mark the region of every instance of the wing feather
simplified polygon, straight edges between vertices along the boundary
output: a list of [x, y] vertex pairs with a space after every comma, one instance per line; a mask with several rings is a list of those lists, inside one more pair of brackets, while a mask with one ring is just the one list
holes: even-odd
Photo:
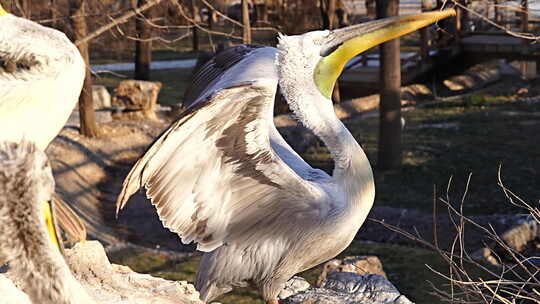
[[194, 105], [195, 102], [208, 87], [216, 81], [230, 68], [242, 60], [253, 51], [262, 47], [263, 46], [251, 45], [239, 45], [224, 50], [211, 59], [199, 68], [198, 72], [194, 75], [191, 86], [186, 92], [184, 96], [184, 106], [190, 107]]
[[[194, 102], [187, 112], [159, 137], [132, 169], [126, 178], [117, 202], [117, 210], [122, 209], [132, 194], [144, 187], [164, 226], [179, 235], [184, 243], [197, 242], [199, 250], [210, 251], [230, 241], [257, 238], [256, 233], [272, 226], [278, 230], [284, 226], [297, 224], [290, 220], [290, 216], [316, 221], [324, 208], [321, 203], [328, 199], [322, 189], [296, 172], [307, 172], [311, 168], [293, 152], [287, 152], [287, 162], [271, 147], [277, 143], [282, 151], [292, 151], [275, 130], [273, 123], [273, 105], [278, 82], [274, 64], [275, 48], [247, 48], [224, 54], [202, 69], [194, 82], [201, 85], [196, 94], [191, 97]], [[214, 72], [220, 68], [227, 69], [219, 75]], [[225, 60], [227, 56], [232, 58], [228, 64]], [[295, 171], [288, 165], [294, 163]]]
[[[118, 201], [118, 208], [122, 208], [130, 197], [139, 187], [144, 186], [165, 227], [179, 234], [184, 242], [197, 241], [201, 250], [210, 251], [229, 241], [257, 230], [253, 228], [291, 212], [305, 212], [311, 214], [321, 197], [320, 190], [294, 173], [276, 154], [270, 144], [269, 133], [275, 88], [248, 86], [241, 86], [222, 90], [195, 112], [182, 118], [163, 134], [135, 165], [126, 179]], [[309, 201], [310, 204], [295, 204], [294, 201]]]

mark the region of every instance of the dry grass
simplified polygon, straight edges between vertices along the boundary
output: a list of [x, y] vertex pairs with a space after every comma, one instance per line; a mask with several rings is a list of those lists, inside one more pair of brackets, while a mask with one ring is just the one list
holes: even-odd
[[[433, 243], [428, 241], [418, 235], [414, 235], [380, 221], [379, 222], [388, 228], [419, 242], [420, 244], [437, 252], [447, 266], [446, 271], [442, 271], [431, 266], [426, 265], [433, 273], [446, 281], [443, 285], [431, 283], [433, 290], [432, 294], [438, 297], [441, 302], [474, 304], [479, 303], [489, 304], [494, 303], [510, 304], [521, 303], [540, 303], [540, 266], [532, 261], [539, 257], [529, 257], [520, 252], [497, 234], [492, 226], [482, 226], [464, 214], [463, 210], [465, 204], [470, 183], [470, 175], [459, 203], [455, 203], [448, 191], [445, 197], [437, 198], [447, 209], [456, 232], [450, 247], [443, 250], [438, 244], [435, 230]], [[479, 260], [477, 256], [470, 252], [464, 244], [466, 225], [470, 225], [483, 231], [493, 243], [490, 247], [492, 253], [499, 264], [495, 266]], [[540, 211], [538, 207], [528, 203], [507, 188], [502, 181], [499, 167], [498, 183], [508, 202], [514, 206], [525, 210], [536, 223], [540, 224]], [[449, 180], [448, 189], [452, 183], [452, 179]], [[434, 226], [438, 225], [434, 221]]]

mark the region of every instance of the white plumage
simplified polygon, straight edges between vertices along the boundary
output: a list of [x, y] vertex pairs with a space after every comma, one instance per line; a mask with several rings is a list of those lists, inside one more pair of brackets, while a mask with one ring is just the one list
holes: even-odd
[[[297, 36], [281, 36], [277, 49], [269, 47], [239, 46], [222, 52], [204, 66], [195, 77], [193, 86], [187, 98], [191, 104], [185, 114], [157, 139], [145, 154], [134, 166], [125, 181], [117, 202], [117, 210], [123, 208], [132, 194], [144, 187], [164, 226], [177, 233], [185, 243], [198, 242], [198, 249], [206, 252], [199, 267], [196, 284], [202, 300], [208, 302], [233, 288], [251, 283], [259, 289], [267, 303], [276, 303], [278, 294], [291, 276], [336, 256], [350, 244], [371, 208], [375, 194], [372, 170], [366, 155], [348, 130], [336, 116], [328, 93], [348, 58], [370, 47], [450, 15], [446, 12], [381, 20], [334, 31], [316, 31]], [[335, 165], [332, 175], [311, 167], [286, 143], [273, 124], [274, 100], [278, 85], [296, 118], [322, 140], [332, 155]], [[366, 37], [366, 42], [359, 40], [357, 36]]]
[[[317, 119], [332, 119], [324, 130], [314, 129], [323, 140], [329, 140], [331, 151], [343, 158], [332, 177], [320, 170], [312, 168], [294, 152], [277, 131], [273, 123], [273, 107], [279, 76], [275, 62], [277, 50], [273, 48], [258, 48], [251, 51], [245, 58], [225, 72], [193, 105], [188, 113], [159, 138], [130, 172], [119, 200], [121, 208], [131, 194], [143, 184], [165, 226], [180, 235], [185, 243], [197, 241], [199, 250], [209, 252], [201, 263], [196, 284], [206, 302], [234, 286], [240, 286], [254, 279], [267, 299], [275, 298], [286, 281], [293, 275], [333, 257], [349, 245], [373, 203], [374, 187], [369, 163], [360, 147], [333, 113], [332, 103], [319, 94], [320, 109], [306, 114], [300, 105], [294, 112], [304, 117], [306, 125], [316, 125]], [[354, 185], [343, 184], [349, 178], [354, 179]], [[328, 135], [334, 128], [341, 132]], [[325, 118], [319, 116], [325, 111]]]
[[48, 238], [47, 229], [43, 216], [44, 212], [44, 201], [50, 200], [54, 190], [54, 180], [46, 155], [30, 142], [24, 141], [19, 144], [0, 142], [0, 254], [10, 265], [13, 271], [20, 282], [22, 290], [28, 295], [32, 303], [49, 304], [87, 304], [94, 303], [81, 285], [72, 275], [60, 252], [53, 245]]
[[[54, 181], [50, 167], [43, 151], [63, 127], [78, 99], [83, 84], [85, 64], [77, 49], [63, 33], [37, 24], [31, 21], [8, 14], [0, 7], [0, 257], [1, 263], [9, 262], [20, 281], [23, 289], [34, 303], [60, 304], [75, 303], [94, 303], [83, 288], [73, 277], [62, 256], [49, 239], [44, 216], [44, 203], [51, 200], [54, 189]], [[64, 224], [73, 223], [70, 228], [76, 227], [80, 220], [67, 207], [60, 204], [55, 207], [63, 209], [65, 217], [58, 220]]]

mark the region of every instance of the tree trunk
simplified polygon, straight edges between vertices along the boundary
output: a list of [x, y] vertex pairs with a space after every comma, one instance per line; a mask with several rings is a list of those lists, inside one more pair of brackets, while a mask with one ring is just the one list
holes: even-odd
[[[151, 74], [150, 65], [152, 60], [152, 56], [151, 52], [152, 48], [152, 43], [150, 40], [152, 33], [152, 27], [146, 22], [145, 18], [151, 19], [153, 9], [150, 9], [143, 13], [144, 18], [139, 16], [135, 19], [136, 33], [138, 39], [135, 43], [135, 69], [134, 78], [138, 80], [150, 80], [150, 72]], [[140, 7], [146, 3], [146, 0], [137, 0], [135, 4]]]
[[[426, 63], [427, 58], [428, 60], [429, 54], [430, 40], [429, 33], [429, 29], [428, 27], [424, 27], [420, 29], [419, 28], [420, 38], [420, 53], [422, 61], [422, 64]], [[422, 0], [421, 5], [421, 11], [424, 12], [431, 10], [431, 1]]]
[[262, 3], [264, 4], [259, 4], [255, 5], [255, 20], [257, 21], [261, 21], [265, 23], [269, 22], [268, 21], [267, 4]]
[[365, 0], [366, 13], [370, 20], [376, 18], [376, 5], [375, 0]]
[[[88, 43], [80, 43], [78, 48], [87, 66], [86, 70], [86, 74], [82, 91], [79, 100], [80, 126], [80, 133], [85, 136], [90, 137], [97, 137], [99, 133], [95, 118], [92, 95], [92, 80], [89, 65], [89, 56]], [[71, 21], [73, 28], [73, 41], [84, 38], [87, 34], [87, 26], [85, 18], [85, 0], [70, 0], [69, 3]]]
[[320, 0], [320, 8], [322, 20], [322, 25], [323, 29], [334, 29], [335, 27], [336, 14], [335, 14], [337, 6], [337, 0]]
[[29, 19], [31, 19], [31, 15], [29, 1], [27, 0], [20, 0], [20, 5], [22, 10], [22, 14], [24, 18]]
[[251, 32], [250, 21], [249, 10], [248, 1], [246, 0], [242, 0], [242, 13], [243, 33], [243, 43], [246, 44], [250, 44], [251, 42]]
[[54, 28], [59, 29], [58, 14], [57, 0], [50, 0], [50, 15], [52, 22], [51, 21], [51, 26]]
[[[399, 38], [380, 45], [380, 52], [381, 67], [380, 72], [380, 125], [379, 134], [378, 167], [383, 170], [400, 168], [402, 159], [402, 137], [400, 88], [401, 82], [400, 47]], [[399, 5], [399, 0], [377, 0], [377, 18], [384, 18], [398, 15]]]

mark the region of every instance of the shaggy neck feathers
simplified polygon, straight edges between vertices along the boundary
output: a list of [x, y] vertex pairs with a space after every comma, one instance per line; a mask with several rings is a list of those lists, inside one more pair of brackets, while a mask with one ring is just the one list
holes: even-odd
[[16, 276], [20, 281], [23, 289], [34, 303], [59, 304], [84, 303], [93, 303], [83, 288], [74, 278], [59, 251], [54, 247], [49, 239], [43, 217], [43, 202], [51, 198], [54, 187], [54, 181], [45, 154], [37, 149], [34, 144], [24, 142], [20, 144], [8, 143], [0, 143], [0, 255], [9, 262]]
[[374, 187], [372, 170], [366, 155], [352, 135], [335, 114], [332, 101], [323, 96], [315, 84], [313, 75], [316, 65], [320, 59], [320, 47], [308, 34], [299, 36], [280, 36], [278, 48], [277, 62], [280, 88], [296, 118], [306, 127], [313, 131], [324, 143], [332, 155], [335, 165], [333, 176], [337, 182], [343, 186], [349, 196], [349, 201], [354, 205], [363, 205], [362, 210], [369, 210], [366, 205], [372, 206], [374, 195]]

